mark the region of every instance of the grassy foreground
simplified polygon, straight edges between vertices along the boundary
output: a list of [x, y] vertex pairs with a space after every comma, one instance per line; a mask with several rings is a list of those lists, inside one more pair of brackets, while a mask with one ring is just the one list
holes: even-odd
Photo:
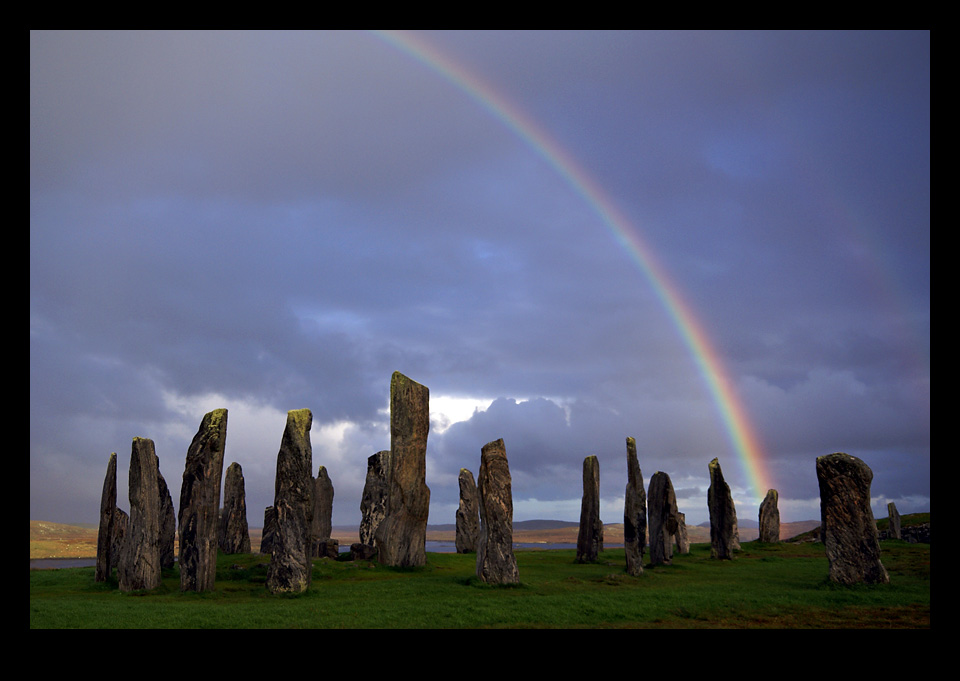
[[115, 582], [95, 584], [93, 567], [30, 571], [30, 628], [930, 628], [930, 545], [882, 541], [882, 559], [891, 577], [890, 584], [841, 587], [826, 580], [828, 565], [821, 544], [777, 544], [745, 543], [734, 561], [711, 560], [709, 544], [693, 544], [690, 554], [675, 556], [673, 566], [646, 567], [643, 576], [625, 575], [623, 548], [603, 551], [597, 563], [575, 564], [575, 550], [517, 551], [521, 584], [507, 587], [488, 586], [475, 578], [475, 555], [428, 553], [426, 567], [411, 569], [388, 568], [374, 563], [315, 559], [311, 590], [299, 596], [273, 596], [265, 589], [265, 555], [220, 555], [215, 592], [180, 593], [178, 568], [164, 571], [162, 587], [145, 593], [120, 593]]

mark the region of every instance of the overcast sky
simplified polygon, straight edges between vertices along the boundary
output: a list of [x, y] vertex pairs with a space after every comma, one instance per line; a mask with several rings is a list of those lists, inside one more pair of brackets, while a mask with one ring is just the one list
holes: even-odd
[[[288, 409], [311, 408], [314, 471], [325, 465], [335, 488], [334, 525], [358, 525], [367, 457], [390, 446], [388, 407], [390, 376], [395, 369], [430, 388], [432, 420], [427, 456], [431, 524], [454, 523], [460, 467], [478, 473], [482, 445], [503, 437], [512, 477], [514, 519], [579, 519], [583, 458], [599, 456], [603, 522], [622, 523], [627, 436], [635, 437], [645, 484], [659, 470], [669, 473], [688, 523], [705, 522], [709, 460], [718, 457], [742, 520], [755, 520], [762, 495], [733, 443], [705, 374], [652, 282], [597, 208], [528, 134], [537, 131], [600, 189], [684, 300], [720, 359], [761, 447], [784, 522], [820, 518], [815, 457], [844, 450], [873, 468], [874, 513], [882, 518], [891, 499], [902, 513], [930, 510], [930, 33], [423, 32], [400, 38], [365, 32], [33, 32], [30, 36], [30, 518], [55, 522], [96, 522], [109, 453], [118, 452], [118, 505], [128, 511], [127, 479], [132, 437], [152, 438], [176, 506], [188, 447], [206, 411], [229, 409], [224, 471], [234, 460], [243, 467], [249, 523], [258, 528], [273, 497], [276, 460]], [[467, 84], [482, 83], [529, 126], [514, 128]], [[446, 71], [400, 47], [405, 40], [441, 55]]]

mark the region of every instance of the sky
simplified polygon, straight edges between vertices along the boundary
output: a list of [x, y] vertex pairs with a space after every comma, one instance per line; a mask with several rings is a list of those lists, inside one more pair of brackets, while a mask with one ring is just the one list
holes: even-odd
[[244, 472], [248, 523], [258, 528], [273, 498], [275, 466], [288, 410], [311, 409], [313, 472], [325, 465], [334, 487], [333, 525], [358, 526], [368, 456], [389, 448], [389, 385], [394, 370], [430, 388], [431, 425], [426, 456], [431, 524], [455, 523], [460, 468], [479, 474], [481, 446], [502, 437], [511, 472], [514, 519], [579, 520], [584, 457], [599, 457], [602, 521], [622, 523], [627, 437], [634, 437], [645, 485], [658, 470], [669, 474], [688, 524], [707, 522], [708, 462], [717, 457], [742, 522], [755, 519], [767, 488], [777, 488], [782, 522], [820, 518], [816, 457], [838, 451], [858, 456], [872, 468], [873, 513], [930, 511], [930, 32], [359, 31], [145, 32], [32, 31], [30, 40], [30, 518], [56, 523], [96, 523], [109, 455], [118, 454], [118, 506], [128, 511], [127, 476], [133, 437], [152, 438], [176, 507], [188, 447], [207, 411], [229, 409], [224, 469], [236, 461]]

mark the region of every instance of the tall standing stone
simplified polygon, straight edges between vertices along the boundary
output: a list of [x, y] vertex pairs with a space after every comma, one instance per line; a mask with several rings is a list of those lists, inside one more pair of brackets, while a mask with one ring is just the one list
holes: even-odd
[[166, 482], [159, 469], [159, 460], [157, 457], [157, 477], [158, 481], [160, 533], [159, 538], [159, 551], [161, 568], [172, 569], [176, 561], [176, 515], [172, 501], [172, 497]]
[[458, 553], [476, 553], [480, 530], [479, 511], [479, 500], [477, 486], [472, 472], [465, 468], [461, 468], [458, 476], [459, 488], [459, 506], [455, 516], [456, 520], [455, 546]]
[[219, 528], [220, 495], [227, 426], [227, 409], [217, 409], [205, 414], [187, 452], [181, 488], [178, 519], [179, 525], [179, 558], [181, 590], [201, 592], [214, 589], [215, 583]]
[[894, 502], [889, 502], [887, 506], [888, 512], [888, 538], [893, 539], [902, 539], [901, 524], [900, 514], [898, 512]]
[[314, 494], [313, 517], [311, 535], [311, 551], [313, 556], [322, 557], [320, 550], [320, 543], [330, 541], [332, 532], [332, 512], [334, 496], [334, 487], [325, 466], [320, 465], [317, 476], [314, 480]]
[[481, 450], [481, 464], [478, 476], [478, 491], [480, 522], [480, 537], [477, 550], [476, 573], [481, 581], [493, 584], [519, 583], [519, 574], [513, 550], [512, 531], [512, 518], [513, 512], [511, 479], [503, 439], [498, 439], [483, 446]]
[[710, 521], [711, 554], [713, 558], [723, 559], [733, 559], [735, 550], [739, 549], [739, 537], [736, 513], [729, 487], [724, 480], [718, 459], [714, 458], [709, 464], [710, 485], [708, 491], [708, 506]]
[[124, 592], [155, 589], [161, 583], [161, 568], [159, 550], [160, 523], [159, 514], [160, 507], [155, 448], [153, 441], [146, 438], [135, 437], [132, 443], [131, 460], [129, 470], [128, 488], [130, 512], [118, 569], [119, 589]]
[[626, 558], [626, 572], [631, 575], [639, 575], [643, 573], [643, 559], [646, 547], [647, 522], [646, 495], [642, 475], [637, 456], [635, 439], [627, 436], [626, 440], [627, 460], [627, 480], [624, 504], [624, 542]]
[[[383, 450], [368, 457], [366, 477], [360, 505], [361, 515], [361, 522], [359, 528], [359, 543], [365, 546], [373, 547], [375, 542], [375, 533], [386, 514], [386, 502], [388, 494], [389, 480], [390, 450]], [[365, 555], [372, 555], [368, 551]]]
[[119, 567], [119, 562], [128, 525], [129, 517], [127, 513], [119, 508], [115, 507], [111, 544], [111, 549], [112, 563]]
[[425, 543], [429, 507], [430, 491], [425, 481], [427, 439], [429, 430], [429, 389], [398, 372], [394, 372], [391, 379], [390, 398], [391, 426], [391, 452], [386, 515], [377, 529], [375, 540], [379, 562], [391, 566], [411, 567], [424, 565], [426, 561]]
[[689, 554], [690, 546], [687, 529], [685, 523], [685, 513], [681, 512], [677, 512], [677, 530], [674, 537], [676, 550], [680, 555]]
[[871, 469], [861, 460], [843, 452], [817, 457], [816, 468], [820, 493], [822, 535], [829, 564], [829, 579], [840, 584], [867, 583], [889, 583], [889, 576], [881, 562], [878, 532], [870, 504], [870, 489], [873, 475]]
[[259, 551], [260, 554], [271, 554], [273, 545], [274, 545], [277, 532], [276, 515], [274, 506], [265, 507], [264, 518], [264, 524], [261, 537], [261, 541]]
[[778, 491], [775, 489], [769, 489], [759, 508], [759, 534], [758, 538], [759, 542], [774, 543], [780, 542], [780, 517], [778, 507]]
[[95, 577], [95, 582], [104, 582], [109, 579], [119, 557], [112, 553], [113, 539], [115, 532], [114, 526], [116, 514], [117, 479], [116, 475], [117, 457], [116, 453], [111, 453], [109, 459], [102, 490], [97, 547], [97, 555]]
[[245, 504], [245, 484], [240, 463], [232, 462], [227, 469], [225, 477], [223, 493], [223, 507], [221, 511], [218, 540], [219, 548], [224, 554], [246, 554], [251, 553], [251, 544]]
[[268, 567], [266, 584], [271, 593], [301, 593], [307, 590], [311, 584], [312, 561], [311, 532], [313, 509], [312, 447], [310, 437], [312, 414], [309, 409], [288, 411], [286, 425], [277, 459], [274, 505], [277, 529], [271, 550], [271, 561]]
[[671, 564], [674, 538], [678, 529], [678, 511], [675, 494], [669, 474], [659, 471], [652, 476], [647, 495], [649, 540], [650, 546], [650, 561], [651, 565]]
[[603, 526], [600, 516], [599, 471], [599, 462], [596, 456], [592, 455], [585, 458], [583, 463], [582, 482], [583, 486], [576, 558], [577, 562], [592, 562], [597, 560], [599, 552], [603, 550]]

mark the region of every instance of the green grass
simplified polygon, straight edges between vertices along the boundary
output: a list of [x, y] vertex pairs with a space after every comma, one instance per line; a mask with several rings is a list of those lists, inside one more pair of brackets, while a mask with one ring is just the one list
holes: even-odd
[[577, 564], [574, 550], [516, 552], [521, 584], [506, 587], [485, 585], [475, 577], [475, 555], [429, 553], [425, 568], [397, 569], [366, 562], [315, 560], [312, 585], [307, 593], [296, 596], [272, 596], [265, 587], [266, 568], [259, 565], [269, 558], [256, 555], [219, 556], [216, 590], [201, 594], [180, 592], [178, 568], [164, 571], [162, 586], [147, 593], [121, 593], [114, 582], [95, 584], [93, 568], [30, 571], [30, 628], [733, 628], [748, 627], [803, 628], [841, 627], [845, 628], [930, 627], [929, 545], [882, 541], [883, 561], [891, 577], [890, 584], [841, 587], [827, 581], [828, 565], [821, 544], [764, 544], [748, 541], [733, 561], [711, 560], [709, 544], [695, 544], [688, 555], [675, 556], [673, 566], [646, 567], [643, 575], [634, 578], [625, 574], [623, 549], [604, 550], [596, 563]]

